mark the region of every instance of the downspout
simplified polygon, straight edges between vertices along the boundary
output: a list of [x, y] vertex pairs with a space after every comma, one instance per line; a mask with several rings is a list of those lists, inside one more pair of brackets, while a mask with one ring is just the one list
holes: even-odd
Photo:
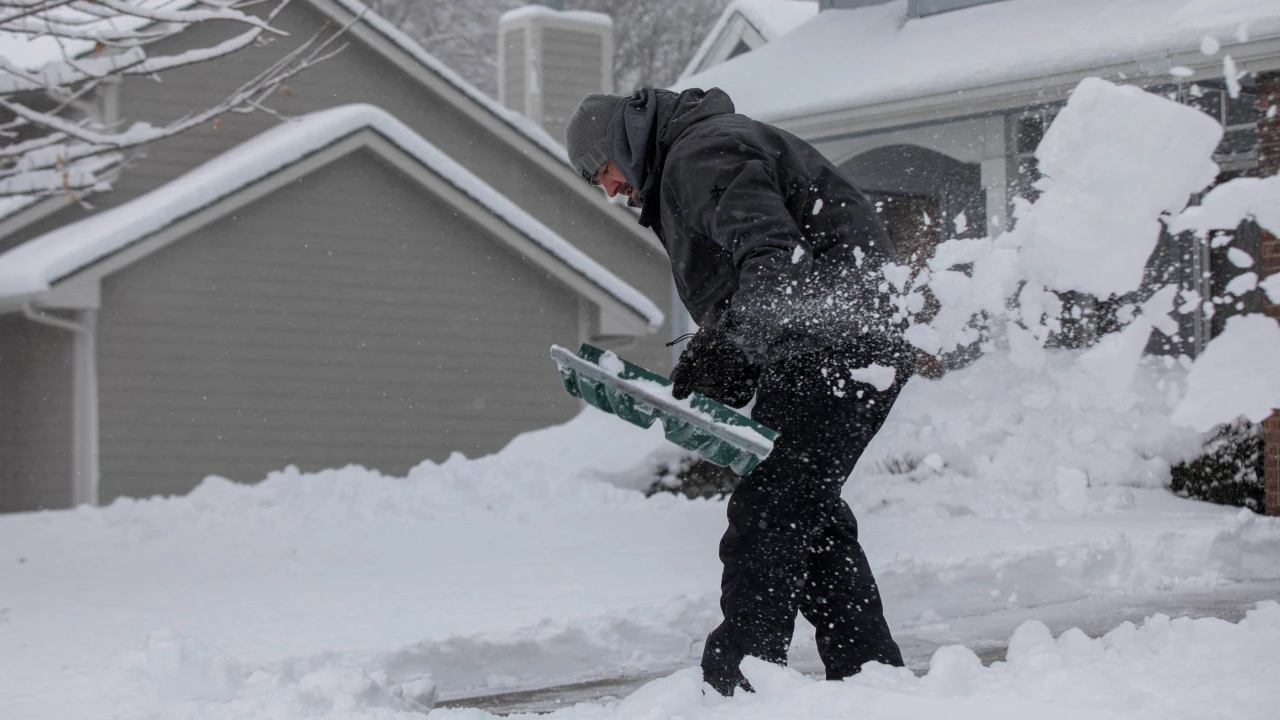
[[73, 463], [72, 505], [99, 505], [99, 416], [96, 356], [96, 310], [79, 310], [80, 323], [36, 311], [30, 303], [23, 303], [22, 308], [25, 317], [33, 322], [74, 333], [73, 358], [73, 436], [72, 441]]

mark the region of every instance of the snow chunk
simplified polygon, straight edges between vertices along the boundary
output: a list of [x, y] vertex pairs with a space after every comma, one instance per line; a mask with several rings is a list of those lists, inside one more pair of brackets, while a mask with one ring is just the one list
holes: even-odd
[[1103, 297], [1122, 294], [1139, 288], [1146, 262], [1161, 235], [1160, 213], [1181, 211], [1190, 195], [1212, 182], [1219, 169], [1209, 158], [1221, 139], [1222, 127], [1203, 113], [1136, 88], [1117, 86], [1094, 77], [1081, 82], [1047, 133], [1036, 154], [1045, 177], [1038, 185], [1044, 194], [1020, 219], [1017, 232], [1025, 241], [1020, 253], [1027, 279], [1058, 290], [1075, 290]]
[[151, 682], [158, 696], [170, 700], [229, 699], [235, 696], [243, 686], [243, 668], [239, 661], [220, 651], [170, 630], [164, 630], [148, 634], [143, 676]]
[[1274, 408], [1280, 407], [1280, 371], [1274, 360], [1280, 356], [1280, 327], [1274, 319], [1260, 314], [1230, 317], [1222, 334], [1213, 340], [1196, 360], [1188, 378], [1186, 395], [1174, 409], [1172, 419], [1174, 423], [1206, 432], [1219, 424], [1231, 422], [1242, 414], [1255, 423], [1268, 417]]
[[1223, 57], [1223, 73], [1227, 86], [1229, 96], [1233, 99], [1238, 98], [1241, 90], [1241, 85], [1239, 80], [1240, 76], [1237, 66], [1232, 56], [1228, 54]]
[[851, 380], [871, 385], [879, 392], [883, 392], [889, 389], [894, 383], [896, 376], [895, 368], [873, 364], [865, 368], [851, 369], [849, 373]]
[[616, 376], [621, 374], [625, 369], [625, 365], [622, 359], [617, 355], [610, 351], [606, 351], [602, 354], [598, 364], [602, 369]]
[[1265, 292], [1270, 302], [1280, 304], [1280, 273], [1275, 273], [1259, 283], [1259, 285]]
[[1239, 268], [1250, 268], [1254, 263], [1252, 256], [1240, 248], [1233, 247], [1228, 249], [1228, 260], [1234, 265]]
[[1237, 178], [1213, 188], [1202, 200], [1199, 205], [1185, 209], [1170, 225], [1170, 232], [1175, 233], [1195, 231], [1203, 235], [1213, 230], [1228, 230], [1236, 228], [1242, 220], [1253, 217], [1262, 228], [1274, 233], [1280, 233], [1280, 175], [1261, 178]]
[[1239, 275], [1228, 282], [1224, 289], [1225, 294], [1238, 297], [1246, 293], [1254, 290], [1258, 287], [1257, 274], [1253, 272], [1249, 272]]

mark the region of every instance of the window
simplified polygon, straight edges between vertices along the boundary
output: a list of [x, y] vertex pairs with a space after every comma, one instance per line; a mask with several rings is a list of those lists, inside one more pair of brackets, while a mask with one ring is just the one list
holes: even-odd
[[740, 39], [735, 47], [730, 52], [725, 59], [728, 60], [751, 51], [752, 49], [745, 41]]
[[1014, 176], [1011, 180], [1011, 193], [1013, 197], [1020, 197], [1033, 201], [1040, 195], [1033, 185], [1041, 176], [1038, 167], [1038, 162], [1034, 154], [1052, 121], [1060, 111], [1063, 105], [1059, 103], [1024, 111], [1013, 118], [1011, 139], [1014, 150], [1015, 160]]

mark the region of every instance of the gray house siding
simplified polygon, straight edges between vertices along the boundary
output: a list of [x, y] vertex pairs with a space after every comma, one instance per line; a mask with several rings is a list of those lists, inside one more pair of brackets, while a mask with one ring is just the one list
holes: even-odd
[[[522, 155], [361, 42], [355, 40], [341, 54], [289, 81], [289, 93], [272, 98], [271, 106], [290, 116], [348, 103], [367, 102], [387, 110], [535, 217], [652, 299], [666, 306], [671, 284], [668, 260], [662, 252], [622, 233], [613, 219], [528, 157]], [[292, 36], [220, 60], [164, 74], [162, 85], [143, 79], [128, 80], [121, 88], [120, 106], [125, 117], [178, 118], [208, 103], [210, 98], [229, 91], [304, 38], [320, 30], [325, 18], [305, 1], [292, 4], [279, 22]], [[123, 176], [116, 191], [95, 200], [104, 208], [147, 192], [279, 122], [265, 113], [226, 115], [220, 122], [150, 146], [145, 157]], [[670, 335], [669, 326], [641, 340], [628, 356], [663, 371], [670, 369], [669, 352], [663, 345]], [[213, 42], [220, 38], [217, 28], [194, 27], [179, 37], [184, 43]]]
[[0, 316], [0, 512], [9, 512], [64, 507], [71, 504], [72, 448], [71, 415], [71, 351], [73, 340], [70, 333], [34, 323], [17, 314]]
[[549, 133], [561, 140], [569, 119], [584, 96], [601, 91], [603, 78], [597, 72], [593, 76], [583, 75], [583, 68], [595, 66], [603, 71], [604, 67], [599, 61], [602, 50], [602, 40], [600, 36], [574, 31], [547, 27], [542, 30], [543, 53], [541, 71], [545, 77], [542, 115]]
[[511, 109], [516, 112], [521, 113], [526, 112], [525, 95], [526, 91], [524, 71], [527, 53], [526, 44], [526, 33], [520, 29], [507, 32], [502, 38], [503, 46], [503, 74], [504, 82], [503, 93]]
[[568, 419], [579, 407], [560, 387], [546, 350], [551, 340], [577, 337], [577, 297], [536, 267], [370, 154], [362, 151], [336, 162], [105, 279], [99, 325], [102, 501], [118, 496], [186, 492], [208, 473], [251, 482], [291, 463], [310, 471], [356, 463], [398, 475], [425, 459], [442, 460], [455, 450], [474, 456], [497, 450], [517, 433]]

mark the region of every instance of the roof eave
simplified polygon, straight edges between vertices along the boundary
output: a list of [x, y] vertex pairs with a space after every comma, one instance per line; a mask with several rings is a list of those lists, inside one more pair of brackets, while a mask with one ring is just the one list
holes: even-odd
[[[964, 117], [989, 114], [1065, 100], [1080, 81], [1088, 77], [1098, 77], [1127, 84], [1152, 84], [1160, 82], [1193, 82], [1222, 76], [1223, 55], [1231, 55], [1241, 73], [1280, 70], [1280, 36], [1231, 45], [1212, 58], [1194, 50], [1117, 63], [1103, 64], [1045, 76], [929, 94], [826, 111], [760, 118], [809, 140], [933, 123]], [[1194, 74], [1177, 79], [1167, 73], [1174, 67], [1187, 67]], [[1151, 64], [1158, 64], [1161, 70], [1152, 70]]]

